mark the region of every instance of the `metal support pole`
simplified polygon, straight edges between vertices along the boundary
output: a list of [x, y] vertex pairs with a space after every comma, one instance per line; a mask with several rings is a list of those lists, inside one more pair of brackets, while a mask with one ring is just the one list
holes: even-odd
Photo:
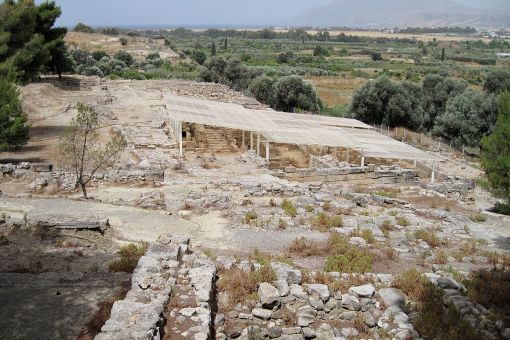
[[266, 161], [268, 164], [269, 167], [270, 156], [269, 141], [266, 141]]
[[361, 159], [361, 167], [363, 168], [365, 166], [365, 162], [364, 151], [362, 147], [361, 154], [362, 154]]
[[260, 156], [260, 134], [257, 134], [257, 156]]
[[243, 129], [242, 134], [242, 148], [244, 148], [245, 144], [245, 132]]
[[431, 183], [434, 183], [435, 181], [435, 168], [436, 164], [437, 163], [433, 162], [432, 170], [431, 179]]
[[347, 148], [346, 157], [346, 163], [349, 163], [349, 156], [350, 148]]
[[253, 132], [250, 132], [250, 150], [253, 150]]
[[182, 122], [179, 122], [178, 125], [179, 143], [179, 149], [180, 155], [182, 158], [183, 154], [183, 148], [182, 131]]
[[414, 160], [414, 165], [415, 169], [417, 166], [417, 162], [418, 161]]

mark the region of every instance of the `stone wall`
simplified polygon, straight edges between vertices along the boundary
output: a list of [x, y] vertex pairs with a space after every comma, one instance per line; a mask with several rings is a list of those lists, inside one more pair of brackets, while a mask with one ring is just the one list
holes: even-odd
[[357, 167], [347, 166], [340, 168], [316, 168], [300, 169], [293, 167], [288, 167], [284, 170], [274, 171], [273, 174], [277, 177], [291, 181], [310, 182], [338, 182], [347, 181], [365, 183], [379, 183], [383, 184], [396, 183], [414, 183], [417, 179], [417, 173], [413, 170], [396, 167], [376, 167], [372, 165], [364, 167]]
[[[71, 192], [75, 190], [76, 179], [74, 174], [54, 169], [53, 165], [42, 163], [27, 163], [23, 162], [18, 164], [0, 164], [0, 172], [4, 178], [6, 177], [23, 180], [30, 181], [29, 187], [29, 191], [38, 192], [43, 191], [47, 186], [52, 186], [63, 192]], [[147, 182], [164, 182], [164, 170], [156, 169], [147, 169], [133, 168], [131, 169], [110, 169], [98, 172], [93, 176], [93, 182], [123, 183], [121, 184]]]
[[[101, 333], [95, 337], [98, 340], [127, 339], [160, 340], [164, 334], [165, 318], [164, 313], [175, 285], [179, 278], [183, 275], [189, 276], [194, 296], [201, 302], [200, 311], [201, 316], [199, 326], [194, 329], [195, 339], [208, 339], [211, 335], [212, 309], [210, 305], [212, 298], [214, 277], [216, 273], [214, 263], [203, 256], [201, 260], [190, 261], [190, 248], [189, 237], [169, 236], [165, 235], [159, 238], [157, 242], [151, 245], [144, 256], [140, 259], [131, 279], [131, 289], [124, 300], [118, 301], [113, 305], [110, 318], [101, 329]], [[192, 317], [198, 311], [194, 309], [181, 312], [186, 317]], [[183, 267], [187, 264], [193, 268], [183, 271]]]

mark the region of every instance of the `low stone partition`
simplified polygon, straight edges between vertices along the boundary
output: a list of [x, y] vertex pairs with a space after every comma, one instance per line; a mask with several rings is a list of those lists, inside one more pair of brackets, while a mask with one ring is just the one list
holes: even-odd
[[157, 242], [151, 245], [144, 256], [140, 259], [131, 279], [131, 289], [127, 294], [124, 300], [117, 301], [113, 305], [110, 318], [101, 329], [101, 333], [96, 336], [96, 340], [130, 339], [161, 340], [164, 326], [164, 310], [170, 298], [170, 294], [178, 276], [180, 264], [183, 256], [188, 250], [189, 244], [189, 237], [168, 236], [161, 236]]
[[[49, 186], [55, 187], [64, 192], [71, 192], [75, 190], [76, 179], [73, 173], [53, 169], [53, 165], [44, 163], [31, 163], [23, 162], [16, 165], [11, 163], [5, 164], [0, 164], [0, 172], [3, 177], [9, 177], [15, 179], [30, 180], [29, 190], [35, 192], [40, 192]], [[97, 172], [93, 178], [93, 182], [128, 183], [151, 182], [164, 182], [164, 170], [160, 169], [152, 169], [130, 168], [128, 169], [110, 169]]]
[[288, 167], [283, 170], [274, 171], [273, 174], [277, 177], [291, 181], [310, 182], [336, 182], [349, 181], [363, 183], [378, 183], [382, 184], [401, 183], [408, 183], [415, 182], [419, 176], [415, 170], [396, 167], [376, 167], [372, 165], [371, 166], [361, 167], [323, 168], [314, 168], [300, 169], [293, 167]]
[[[214, 288], [216, 269], [214, 262], [202, 254], [194, 254], [191, 250], [190, 238], [186, 236], [162, 235], [156, 243], [150, 245], [145, 255], [141, 257], [131, 279], [131, 288], [124, 300], [115, 302], [112, 309], [110, 318], [101, 329], [101, 333], [96, 336], [95, 340], [114, 340], [123, 339], [158, 340], [163, 339], [167, 331], [177, 325], [182, 325], [186, 328], [179, 336], [199, 340], [206, 340], [211, 338], [214, 331], [213, 322], [214, 316], [213, 312]], [[173, 311], [171, 299], [185, 297], [185, 302], [179, 304], [179, 308]], [[187, 290], [183, 296], [182, 287]]]
[[456, 200], [461, 199], [467, 200], [471, 198], [474, 192], [475, 186], [475, 180], [457, 178], [449, 177], [445, 177], [442, 182], [438, 183], [423, 183], [422, 186], [425, 189], [434, 191], [446, 195], [451, 198]]

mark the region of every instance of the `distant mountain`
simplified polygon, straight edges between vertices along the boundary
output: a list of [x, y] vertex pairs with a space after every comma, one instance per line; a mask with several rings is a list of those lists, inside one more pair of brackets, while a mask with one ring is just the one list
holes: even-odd
[[339, 27], [343, 26], [352, 27], [377, 28], [389, 27], [446, 26], [470, 26], [483, 27], [487, 26], [502, 27], [510, 27], [510, 0], [487, 0], [482, 9], [478, 0], [457, 0], [460, 2], [449, 0], [334, 0], [332, 3], [314, 8], [284, 22], [291, 26], [298, 26]]

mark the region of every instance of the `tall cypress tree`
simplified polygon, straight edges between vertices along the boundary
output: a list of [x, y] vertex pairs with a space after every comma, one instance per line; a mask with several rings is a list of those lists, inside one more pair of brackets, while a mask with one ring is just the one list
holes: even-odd
[[510, 204], [510, 94], [505, 91], [499, 96], [499, 109], [497, 122], [491, 134], [482, 139], [482, 152], [481, 163], [482, 167], [485, 171], [492, 190], [495, 195], [505, 200], [507, 204]]
[[212, 42], [211, 51], [211, 56], [216, 56], [216, 47], [215, 42]]

